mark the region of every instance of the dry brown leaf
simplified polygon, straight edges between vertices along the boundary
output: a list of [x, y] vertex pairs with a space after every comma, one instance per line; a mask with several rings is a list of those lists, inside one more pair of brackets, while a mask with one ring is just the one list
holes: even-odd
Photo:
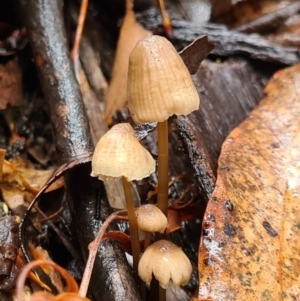
[[78, 292], [78, 286], [74, 278], [69, 274], [67, 270], [64, 269], [55, 263], [51, 261], [43, 260], [35, 260], [24, 266], [18, 278], [16, 288], [15, 295], [15, 299], [18, 301], [25, 300], [24, 292], [25, 294], [24, 286], [27, 275], [31, 270], [33, 268], [39, 266], [50, 266], [56, 270], [61, 276], [65, 283], [65, 292], [60, 293], [59, 295], [55, 296], [47, 292], [41, 291], [35, 292], [29, 297], [29, 301], [91, 301], [85, 297], [81, 297], [77, 294]]
[[[41, 266], [44, 272], [48, 275], [51, 280], [52, 284], [54, 284], [56, 288], [57, 288], [59, 293], [62, 293], [64, 291], [62, 282], [58, 272], [53, 267], [49, 265], [44, 265], [46, 266]], [[29, 248], [32, 256], [35, 260], [40, 260], [53, 262], [49, 255], [48, 251], [44, 249], [40, 246], [36, 246], [36, 247], [31, 244], [29, 244]]]
[[112, 115], [119, 109], [123, 108], [125, 106], [127, 99], [127, 80], [128, 64], [129, 56], [132, 50], [138, 41], [152, 34], [140, 27], [136, 21], [133, 9], [133, 0], [126, 0], [126, 11], [120, 31], [114, 62], [111, 81], [107, 90], [105, 97], [105, 106], [104, 117], [106, 122], [110, 124]]
[[5, 64], [0, 64], [0, 109], [5, 109], [8, 103], [12, 106], [16, 106], [20, 104], [21, 99], [22, 87], [21, 72], [16, 58], [10, 60]]
[[[31, 169], [19, 168], [7, 161], [4, 161], [2, 168], [0, 167], [2, 171], [2, 180], [0, 183], [0, 187], [3, 199], [9, 208], [12, 210], [16, 209], [18, 206], [23, 205], [28, 206], [23, 203], [27, 203], [31, 202], [34, 197], [44, 185], [47, 181], [53, 174], [53, 170], [39, 170]], [[57, 181], [47, 189], [47, 192], [57, 189], [63, 186], [63, 181]]]
[[233, 15], [235, 19], [235, 26], [248, 22], [261, 16], [262, 15], [278, 10], [278, 9], [283, 7], [289, 3], [288, 1], [266, 0], [256, 0], [254, 1], [245, 1], [241, 2], [234, 6], [233, 7]]
[[224, 143], [219, 161], [218, 177], [215, 189], [207, 207], [203, 222], [203, 233], [199, 250], [199, 274], [200, 286], [198, 300], [211, 298], [215, 300], [248, 300], [299, 300], [300, 292], [300, 137], [300, 64], [276, 73], [265, 88], [266, 96], [259, 105], [243, 123], [231, 133]]
[[4, 149], [0, 149], [0, 181], [2, 181], [3, 167], [5, 159], [6, 150]]

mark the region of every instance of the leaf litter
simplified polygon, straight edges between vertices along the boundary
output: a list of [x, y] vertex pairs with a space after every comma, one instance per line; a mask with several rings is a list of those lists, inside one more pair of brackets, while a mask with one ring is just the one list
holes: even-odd
[[277, 72], [269, 82], [264, 91], [266, 95], [256, 109], [252, 111], [249, 117], [230, 133], [223, 145], [219, 160], [218, 175], [215, 189], [209, 201], [203, 221], [203, 233], [199, 249], [199, 300], [210, 298], [217, 300], [296, 300], [300, 294], [299, 282], [300, 278], [300, 225], [300, 142], [299, 129], [300, 107], [300, 64]]

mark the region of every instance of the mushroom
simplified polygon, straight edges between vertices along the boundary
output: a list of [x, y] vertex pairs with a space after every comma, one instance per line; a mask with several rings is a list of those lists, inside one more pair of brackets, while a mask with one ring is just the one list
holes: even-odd
[[158, 199], [157, 203], [158, 207], [166, 216], [168, 203], [168, 117], [174, 114], [186, 115], [199, 108], [200, 100], [196, 89], [186, 66], [173, 46], [168, 40], [163, 37], [154, 35], [141, 40], [137, 43], [130, 55], [129, 61], [128, 82], [128, 106], [134, 121], [138, 124], [146, 122], [158, 122]]
[[165, 289], [168, 285], [171, 279], [175, 288], [179, 287], [179, 286], [188, 284], [192, 273], [192, 266], [189, 260], [182, 250], [172, 242], [165, 240], [159, 240], [150, 245], [145, 251], [142, 256], [139, 263], [138, 268], [138, 272], [141, 279], [145, 282], [150, 282], [152, 278], [152, 273], [158, 281], [160, 286]]
[[148, 151], [139, 143], [130, 124], [126, 123], [114, 125], [105, 135], [104, 134], [97, 144], [92, 159], [92, 169], [91, 176], [97, 177], [101, 180], [105, 180], [109, 179], [122, 177], [122, 182], [124, 190], [127, 208], [129, 223], [133, 257], [133, 267], [136, 274], [140, 253], [140, 249], [137, 224], [129, 182], [133, 180], [140, 180], [148, 176], [155, 171], [155, 162]]
[[150, 243], [150, 236], [152, 232], [157, 232], [164, 233], [165, 230], [167, 226], [167, 218], [158, 207], [152, 204], [145, 204], [147, 205], [143, 205], [136, 209], [135, 213], [136, 215], [138, 228], [144, 231], [145, 232], [144, 249], [146, 249]]
[[143, 205], [136, 209], [135, 214], [136, 212], [137, 222], [138, 226], [141, 230], [149, 232], [158, 232], [162, 233], [165, 231], [167, 224], [167, 219], [160, 209], [158, 209], [155, 205], [151, 204], [145, 204], [147, 205]]

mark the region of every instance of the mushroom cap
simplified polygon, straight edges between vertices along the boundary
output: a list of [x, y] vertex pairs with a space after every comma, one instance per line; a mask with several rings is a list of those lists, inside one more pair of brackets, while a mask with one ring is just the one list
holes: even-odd
[[199, 108], [200, 100], [196, 89], [187, 68], [179, 55], [171, 43], [164, 37], [154, 35], [139, 41], [131, 52], [129, 60], [128, 81], [128, 106], [134, 121], [138, 124], [146, 122], [161, 122], [168, 119], [168, 117], [174, 114], [182, 115], [186, 115]]
[[92, 172], [90, 176], [97, 177], [101, 180], [107, 180], [113, 178], [118, 178], [124, 176], [128, 181], [139, 180], [148, 176], [155, 171], [155, 161], [150, 154], [139, 142], [136, 138], [133, 130], [129, 123], [122, 123], [114, 126], [105, 134], [102, 137], [97, 144], [92, 159]]
[[167, 218], [158, 207], [152, 204], [147, 204], [141, 206], [137, 208], [135, 212], [138, 226], [141, 230], [149, 232], [158, 232], [163, 233], [165, 230], [167, 226]]
[[150, 245], [145, 251], [141, 257], [138, 267], [138, 273], [141, 279], [145, 282], [150, 282], [152, 278], [152, 272], [154, 276], [158, 281], [161, 287], [166, 288], [170, 280], [172, 280], [174, 287], [178, 287], [181, 285], [185, 285], [189, 282], [192, 272], [192, 268], [191, 264], [189, 260], [182, 250], [177, 246], [171, 242], [166, 240], [159, 240]]

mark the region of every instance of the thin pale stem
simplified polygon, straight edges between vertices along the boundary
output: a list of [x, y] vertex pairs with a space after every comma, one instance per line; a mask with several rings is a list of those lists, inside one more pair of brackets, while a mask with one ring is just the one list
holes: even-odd
[[130, 235], [131, 243], [132, 247], [133, 263], [133, 268], [136, 279], [138, 279], [138, 264], [140, 256], [140, 244], [139, 239], [137, 222], [133, 202], [132, 195], [129, 182], [127, 181], [125, 177], [122, 177], [122, 180], [123, 186], [126, 202], [128, 216]]
[[82, 34], [85, 20], [88, 6], [88, 0], [82, 0], [81, 3], [80, 11], [79, 13], [77, 25], [75, 36], [74, 43], [73, 47], [71, 51], [71, 58], [75, 63], [79, 56], [79, 50]]
[[[158, 123], [157, 127], [158, 133], [158, 183], [157, 202], [157, 206], [167, 217], [168, 199], [168, 120]], [[157, 296], [161, 297], [160, 287], [157, 280], [153, 277], [150, 287], [150, 291], [151, 301], [157, 300]], [[164, 238], [164, 234], [160, 233], [156, 233], [155, 238], [156, 241]]]
[[168, 120], [158, 123], [157, 127], [158, 133], [158, 185], [157, 202], [157, 206], [167, 217], [168, 199]]
[[150, 244], [151, 240], [151, 232], [145, 231], [144, 246], [144, 252]]
[[78, 294], [81, 297], [85, 297], [87, 293], [88, 288], [94, 264], [98, 250], [99, 246], [106, 231], [111, 222], [115, 220], [126, 220], [127, 218], [121, 216], [121, 214], [126, 212], [126, 210], [121, 210], [123, 211], [118, 211], [111, 214], [105, 221], [102, 225], [95, 239], [90, 243], [88, 248], [89, 250], [89, 255], [85, 268], [80, 287]]

